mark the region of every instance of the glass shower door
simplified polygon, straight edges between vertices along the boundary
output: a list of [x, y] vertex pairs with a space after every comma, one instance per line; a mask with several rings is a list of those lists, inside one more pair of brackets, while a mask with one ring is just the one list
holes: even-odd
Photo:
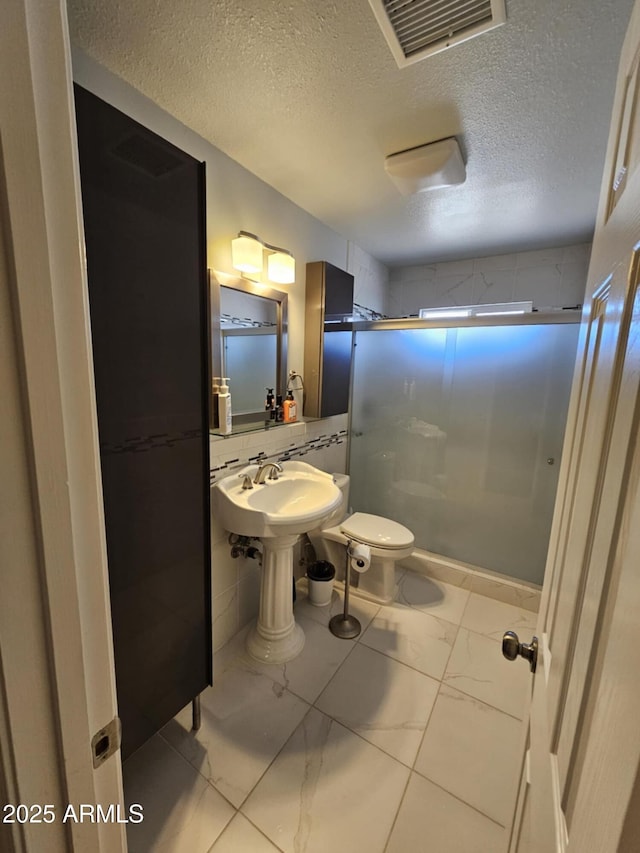
[[351, 431], [351, 502], [354, 509], [393, 518], [413, 530], [417, 547], [466, 563], [536, 583], [542, 582], [552, 516], [578, 333], [578, 324], [554, 324], [359, 331], [356, 336]]

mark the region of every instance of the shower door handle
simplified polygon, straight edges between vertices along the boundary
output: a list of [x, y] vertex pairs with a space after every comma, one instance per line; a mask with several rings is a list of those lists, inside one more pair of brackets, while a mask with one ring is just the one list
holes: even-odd
[[537, 665], [538, 651], [538, 638], [534, 636], [530, 644], [520, 643], [518, 635], [512, 631], [506, 631], [503, 636], [502, 645], [502, 653], [507, 660], [514, 661], [519, 655], [529, 661], [531, 673], [535, 673]]

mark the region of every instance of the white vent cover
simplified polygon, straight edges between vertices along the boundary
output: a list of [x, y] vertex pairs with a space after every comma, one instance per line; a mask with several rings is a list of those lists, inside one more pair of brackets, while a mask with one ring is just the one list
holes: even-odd
[[404, 67], [503, 24], [506, 19], [505, 0], [368, 0], [399, 67]]

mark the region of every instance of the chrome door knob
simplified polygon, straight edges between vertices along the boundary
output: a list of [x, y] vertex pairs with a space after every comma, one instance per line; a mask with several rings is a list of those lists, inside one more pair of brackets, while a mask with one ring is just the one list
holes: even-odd
[[535, 673], [537, 664], [538, 652], [538, 638], [534, 636], [530, 644], [520, 643], [518, 635], [512, 631], [506, 631], [503, 636], [502, 645], [502, 652], [504, 657], [511, 661], [515, 660], [519, 655], [529, 661], [531, 673]]

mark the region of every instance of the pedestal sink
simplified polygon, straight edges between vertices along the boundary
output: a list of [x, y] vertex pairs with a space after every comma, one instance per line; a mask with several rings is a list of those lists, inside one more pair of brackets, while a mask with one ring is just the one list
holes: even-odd
[[263, 559], [259, 616], [247, 639], [247, 650], [253, 658], [263, 662], [282, 663], [295, 658], [304, 646], [304, 633], [296, 623], [293, 614], [292, 590], [293, 584], [293, 547], [300, 535], [319, 526], [340, 503], [342, 495], [331, 476], [304, 462], [290, 461], [283, 463], [279, 473], [271, 463], [265, 463], [277, 474], [277, 479], [267, 479], [262, 483], [256, 483], [261, 466], [251, 465], [215, 484], [212, 493], [213, 506], [225, 529], [240, 535], [260, 538], [263, 545]]

